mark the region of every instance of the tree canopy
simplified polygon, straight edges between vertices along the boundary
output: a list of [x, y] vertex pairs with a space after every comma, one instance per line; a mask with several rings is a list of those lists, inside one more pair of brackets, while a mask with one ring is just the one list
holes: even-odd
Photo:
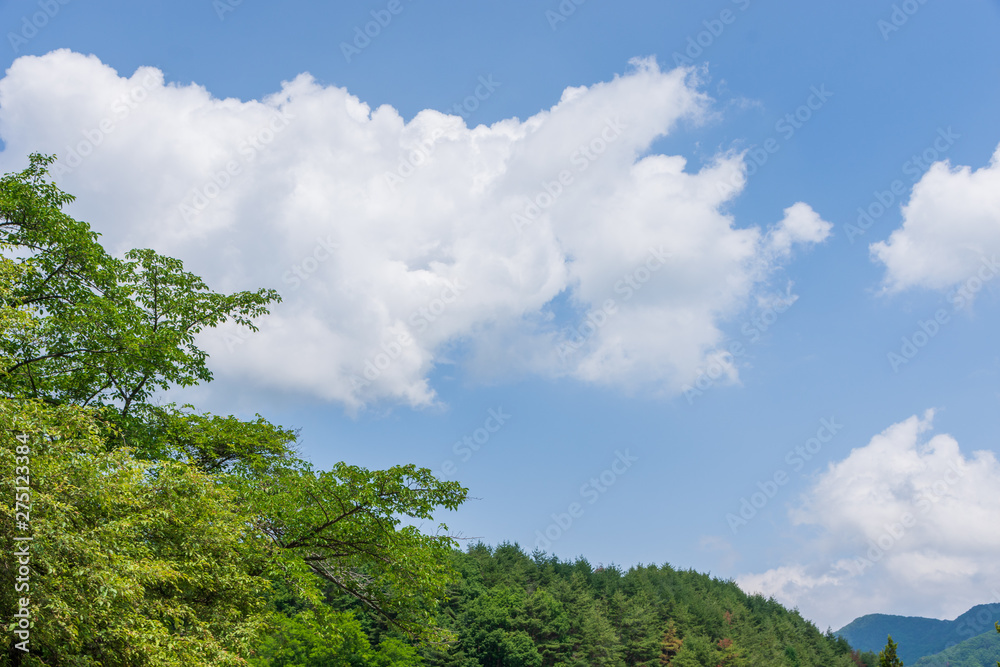
[[879, 667], [903, 667], [903, 663], [897, 656], [897, 652], [898, 646], [893, 640], [891, 635], [888, 635], [886, 647], [879, 653]]
[[[230, 320], [248, 327], [280, 298], [273, 289], [220, 295], [176, 260], [147, 249], [130, 250], [121, 259], [108, 255], [87, 223], [73, 219], [61, 209], [73, 199], [46, 177], [52, 157], [32, 155], [27, 170], [0, 178], [0, 364], [0, 437], [3, 441], [0, 536], [8, 554], [28, 543], [27, 570], [9, 557], [0, 566], [4, 581], [0, 613], [11, 619], [22, 605], [14, 581], [27, 571], [30, 619], [29, 652], [17, 648], [18, 637], [7, 635], [4, 665], [238, 665], [281, 637], [351, 635], [352, 612], [331, 613], [326, 605], [338, 595], [354, 600], [408, 638], [440, 640], [449, 636], [437, 627], [437, 609], [453, 576], [449, 557], [455, 545], [443, 524], [430, 536], [408, 525], [463, 503], [467, 491], [456, 482], [439, 482], [428, 470], [405, 464], [377, 472], [340, 462], [330, 471], [315, 470], [296, 451], [296, 432], [266, 421], [200, 413], [192, 406], [156, 405], [157, 390], [210, 381], [207, 356], [196, 344], [197, 333]], [[372, 664], [409, 664], [410, 647], [394, 639], [371, 653]]]

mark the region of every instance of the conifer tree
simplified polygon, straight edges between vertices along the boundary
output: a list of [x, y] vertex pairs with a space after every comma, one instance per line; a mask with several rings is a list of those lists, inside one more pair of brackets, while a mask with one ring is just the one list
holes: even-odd
[[903, 667], [903, 663], [897, 656], [897, 645], [889, 634], [885, 649], [879, 653], [879, 667]]
[[671, 620], [663, 636], [661, 644], [661, 656], [660, 660], [662, 667], [669, 667], [673, 658], [675, 657], [682, 647], [683, 641], [677, 634], [676, 623]]

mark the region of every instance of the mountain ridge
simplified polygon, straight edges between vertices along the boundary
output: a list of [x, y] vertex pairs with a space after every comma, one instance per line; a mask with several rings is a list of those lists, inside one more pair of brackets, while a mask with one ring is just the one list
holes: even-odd
[[856, 649], [863, 651], [878, 651], [884, 648], [887, 636], [891, 635], [899, 645], [898, 654], [903, 663], [911, 664], [922, 658], [935, 655], [995, 629], [993, 624], [1000, 619], [1000, 603], [978, 604], [952, 620], [944, 620], [915, 616], [906, 616], [883, 614], [870, 614], [859, 617], [838, 630], [833, 634], [843, 637]]
[[1000, 659], [1000, 633], [990, 630], [950, 647], [939, 653], [920, 658], [912, 667], [993, 667]]

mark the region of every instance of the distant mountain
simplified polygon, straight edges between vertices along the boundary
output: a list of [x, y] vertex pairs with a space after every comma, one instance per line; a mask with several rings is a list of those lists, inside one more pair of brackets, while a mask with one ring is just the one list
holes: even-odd
[[994, 629], [967, 640], [940, 653], [924, 657], [913, 663], [913, 667], [994, 667], [1000, 659], [1000, 635]]
[[926, 656], [932, 656], [962, 643], [990, 631], [995, 635], [994, 622], [1000, 620], [1000, 604], [977, 605], [952, 621], [880, 614], [872, 614], [857, 618], [834, 634], [844, 637], [856, 650], [880, 652], [885, 646], [887, 637], [890, 633], [899, 646], [898, 655], [908, 667]]

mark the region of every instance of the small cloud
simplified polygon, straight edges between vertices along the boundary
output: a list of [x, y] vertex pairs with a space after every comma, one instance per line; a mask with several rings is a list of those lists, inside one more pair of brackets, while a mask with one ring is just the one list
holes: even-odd
[[833, 225], [821, 219], [819, 215], [808, 205], [800, 201], [784, 210], [784, 218], [769, 232], [768, 241], [770, 251], [778, 256], [784, 256], [790, 253], [794, 244], [812, 244], [824, 242], [829, 236]]

